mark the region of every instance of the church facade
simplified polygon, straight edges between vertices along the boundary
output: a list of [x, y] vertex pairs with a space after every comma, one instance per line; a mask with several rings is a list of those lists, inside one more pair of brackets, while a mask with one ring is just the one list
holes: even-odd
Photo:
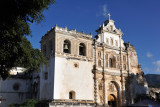
[[115, 25], [113, 20], [108, 19], [96, 30], [97, 34], [94, 38], [91, 34], [86, 34], [83, 32], [78, 32], [75, 30], [70, 30], [66, 28], [68, 27], [63, 28], [56, 26], [49, 31], [42, 37], [41, 42], [41, 50], [44, 55], [48, 60], [48, 65], [41, 66], [40, 79], [40, 90], [39, 101], [50, 101], [49, 104], [50, 107], [54, 106], [71, 105], [80, 106], [78, 105], [93, 106], [97, 105], [102, 106], [117, 106], [134, 103], [134, 100], [138, 94], [147, 94], [147, 84], [144, 79], [142, 70], [138, 62], [137, 54], [134, 46], [129, 43], [125, 43], [122, 38], [123, 34], [121, 29], [117, 29]]

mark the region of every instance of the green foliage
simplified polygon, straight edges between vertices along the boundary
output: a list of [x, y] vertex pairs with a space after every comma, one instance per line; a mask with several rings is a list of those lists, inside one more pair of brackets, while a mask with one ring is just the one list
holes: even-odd
[[28, 71], [33, 72], [31, 71], [39, 70], [39, 68], [41, 64], [42, 63], [47, 64], [47, 60], [45, 59], [43, 55], [39, 49], [36, 49], [32, 48], [32, 46], [30, 42], [24, 37], [21, 38], [23, 38], [21, 43], [20, 45], [22, 49], [22, 53], [24, 53], [20, 56], [22, 57], [17, 58], [17, 60], [15, 62], [17, 66], [19, 66], [23, 67], [28, 68]]
[[154, 74], [149, 74], [145, 75], [145, 77], [147, 81], [149, 87], [158, 88], [160, 88], [160, 81], [159, 83], [160, 79], [160, 75]]
[[38, 102], [38, 101], [33, 99], [29, 99], [27, 100], [21, 104], [12, 104], [8, 106], [10, 107], [35, 107], [35, 104], [39, 103]]
[[37, 102], [39, 101], [32, 99], [28, 99], [30, 100], [27, 100], [20, 105], [20, 107], [35, 107], [35, 104], [39, 103]]
[[31, 45], [27, 39], [24, 37], [27, 35], [31, 35], [30, 24], [31, 23], [35, 22], [36, 23], [40, 23], [43, 19], [44, 17], [42, 13], [44, 9], [48, 9], [50, 5], [54, 3], [54, 0], [5, 0], [0, 3], [0, 8], [1, 14], [0, 23], [0, 76], [4, 79], [6, 79], [9, 75], [8, 71], [14, 67], [21, 65], [21, 66], [29, 68], [31, 70], [37, 69], [40, 64], [39, 61], [44, 61], [45, 63], [43, 56], [39, 50], [35, 49], [33, 49]]

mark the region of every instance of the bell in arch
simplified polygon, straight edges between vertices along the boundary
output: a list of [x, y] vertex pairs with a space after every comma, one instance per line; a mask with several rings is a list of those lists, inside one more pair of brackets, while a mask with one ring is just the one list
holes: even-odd
[[64, 44], [64, 49], [68, 49], [68, 45], [66, 44]]

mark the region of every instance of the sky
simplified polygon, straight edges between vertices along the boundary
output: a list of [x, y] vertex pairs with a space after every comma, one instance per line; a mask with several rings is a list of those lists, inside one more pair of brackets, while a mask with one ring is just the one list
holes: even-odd
[[139, 62], [141, 65], [143, 70], [145, 74], [160, 74], [160, 18], [160, 0], [55, 0], [55, 4], [51, 5], [48, 10], [44, 10], [43, 15], [44, 13], [45, 19], [39, 24], [32, 23], [30, 27], [32, 32], [32, 37], [27, 37], [30, 41], [34, 48], [40, 49], [40, 41], [42, 36], [56, 24], [60, 27], [66, 27], [71, 30], [75, 29], [80, 32], [83, 31], [86, 33], [96, 35], [95, 31], [104, 21], [108, 19], [108, 13], [112, 14], [111, 15], [111, 19], [115, 21], [115, 26], [121, 29], [123, 33], [123, 40], [126, 42], [130, 42], [136, 48]]

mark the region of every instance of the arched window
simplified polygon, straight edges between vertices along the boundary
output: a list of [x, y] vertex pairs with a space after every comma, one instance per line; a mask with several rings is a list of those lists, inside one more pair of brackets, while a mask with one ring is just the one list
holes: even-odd
[[118, 41], [116, 39], [115, 44], [116, 42], [116, 46], [118, 46]]
[[70, 91], [69, 94], [69, 99], [75, 99], [75, 92], [74, 91]]
[[101, 60], [98, 61], [98, 66], [101, 67]]
[[113, 47], [113, 39], [111, 37], [111, 44]]
[[63, 52], [66, 53], [70, 53], [71, 45], [70, 46], [70, 41], [68, 40], [64, 40], [63, 48]]
[[116, 68], [116, 59], [113, 55], [113, 57], [109, 59], [109, 67], [114, 68]]
[[113, 67], [113, 62], [111, 57], [109, 60], [109, 67], [113, 68], [111, 67]]
[[126, 62], [126, 56], [123, 56], [123, 61]]
[[124, 64], [123, 67], [124, 70], [126, 70], [126, 64]]
[[85, 44], [81, 43], [79, 45], [79, 55], [86, 56], [86, 49]]
[[101, 52], [99, 50], [98, 54], [98, 58], [101, 58]]
[[116, 58], [117, 57], [113, 56], [113, 67], [116, 68]]

